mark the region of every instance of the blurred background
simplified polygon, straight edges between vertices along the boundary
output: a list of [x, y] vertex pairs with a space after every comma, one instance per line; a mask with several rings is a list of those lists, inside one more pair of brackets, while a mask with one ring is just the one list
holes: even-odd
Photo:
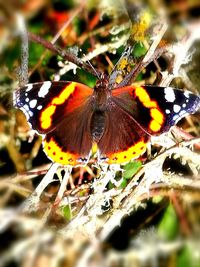
[[[132, 0], [90, 0], [86, 1], [72, 0], [54, 0], [4, 1], [0, 0], [0, 266], [44, 267], [101, 266], [113, 267], [134, 266], [200, 267], [200, 159], [199, 152], [200, 116], [199, 112], [180, 121], [174, 131], [156, 141], [149, 152], [136, 161], [114, 168], [95, 167], [92, 161], [85, 167], [72, 169], [62, 168], [54, 169], [42, 149], [42, 138], [33, 132], [24, 114], [13, 106], [13, 92], [27, 83], [50, 80], [64, 80], [81, 82], [93, 88], [97, 79], [91, 72], [74, 64], [60, 51], [65, 51], [100, 71], [111, 75], [113, 85], [119, 84], [132, 69], [139, 66], [133, 74], [133, 82], [176, 87], [189, 90], [196, 94], [200, 92], [200, 2], [196, 0], [163, 1], [159, 0], [140, 1]], [[184, 144], [166, 152], [166, 149], [181, 142]], [[59, 191], [62, 180], [64, 184], [64, 190]], [[159, 152], [163, 157], [156, 157]]]

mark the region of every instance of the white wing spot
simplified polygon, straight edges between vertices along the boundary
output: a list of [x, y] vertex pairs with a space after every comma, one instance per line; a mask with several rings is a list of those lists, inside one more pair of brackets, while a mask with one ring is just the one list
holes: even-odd
[[27, 111], [29, 111], [29, 106], [27, 104], [22, 107]]
[[37, 108], [37, 110], [41, 110], [42, 109], [42, 105], [39, 105]]
[[26, 97], [25, 102], [29, 102], [29, 98], [27, 98]]
[[173, 107], [174, 112], [177, 113], [181, 110], [181, 107], [180, 106], [175, 104]]
[[25, 114], [27, 116], [27, 120], [31, 115], [32, 114], [29, 114], [30, 110], [28, 105], [26, 104], [22, 107], [21, 108], [21, 109]]
[[190, 93], [187, 91], [185, 91], [184, 94], [185, 97], [188, 98], [189, 98]]
[[32, 111], [28, 111], [29, 116], [32, 117], [33, 116], [33, 112]]
[[165, 112], [166, 114], [170, 114], [171, 113], [169, 109], [166, 109]]
[[174, 115], [173, 118], [174, 122], [175, 121], [180, 118], [179, 115]]
[[37, 100], [36, 99], [32, 99], [34, 100], [31, 100], [29, 104], [31, 108], [35, 108], [36, 104], [37, 104]]
[[185, 102], [182, 106], [184, 109], [186, 107], [186, 103]]
[[33, 84], [28, 84], [26, 87], [26, 92], [30, 91], [33, 87]]
[[178, 114], [181, 116], [185, 115], [187, 112], [184, 110], [183, 110]]
[[165, 95], [165, 99], [169, 102], [174, 102], [176, 98], [175, 95], [173, 88], [169, 87], [167, 87], [164, 89]]
[[50, 88], [52, 83], [49, 81], [45, 81], [47, 82], [44, 82], [39, 91], [38, 94], [39, 97], [43, 97], [43, 99], [48, 92], [49, 92], [49, 88]]

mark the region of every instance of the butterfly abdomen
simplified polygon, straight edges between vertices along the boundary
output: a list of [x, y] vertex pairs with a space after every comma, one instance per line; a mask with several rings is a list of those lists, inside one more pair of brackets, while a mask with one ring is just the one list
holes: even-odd
[[105, 127], [105, 115], [103, 111], [98, 110], [94, 112], [92, 116], [91, 123], [91, 133], [93, 140], [93, 141], [98, 143], [99, 139], [100, 140], [103, 135]]

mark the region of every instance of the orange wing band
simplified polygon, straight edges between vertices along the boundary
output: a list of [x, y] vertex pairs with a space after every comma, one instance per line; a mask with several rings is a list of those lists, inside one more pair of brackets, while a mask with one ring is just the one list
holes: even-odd
[[135, 159], [142, 155], [146, 150], [147, 144], [147, 143], [142, 140], [138, 142], [131, 147], [126, 150], [107, 155], [108, 159], [107, 163], [108, 162], [110, 164], [115, 164], [113, 163], [119, 164], [130, 161], [131, 159]]
[[150, 115], [152, 119], [151, 120], [149, 124], [149, 128], [154, 132], [159, 132], [161, 128], [164, 123], [164, 116], [160, 110], [156, 102], [151, 100], [147, 92], [143, 87], [137, 86], [135, 89], [134, 93], [135, 95], [146, 108], [150, 109]]
[[80, 156], [81, 155], [75, 154], [74, 154], [67, 152], [63, 151], [61, 147], [55, 142], [53, 138], [51, 138], [50, 141], [45, 140], [43, 144], [43, 147], [46, 154], [53, 162], [59, 163], [63, 165], [76, 165], [77, 163], [77, 161]]
[[57, 104], [58, 105], [60, 105], [64, 103], [74, 91], [75, 90], [76, 82], [71, 82], [70, 84], [65, 87], [59, 95], [52, 99], [51, 103], [48, 106], [41, 114], [40, 120], [41, 126], [41, 128], [45, 130], [52, 126], [52, 117], [55, 112]]

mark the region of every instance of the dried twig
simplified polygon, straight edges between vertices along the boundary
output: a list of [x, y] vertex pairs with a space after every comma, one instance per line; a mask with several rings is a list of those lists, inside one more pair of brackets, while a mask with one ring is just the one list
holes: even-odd
[[[80, 13], [83, 8], [85, 4], [85, 1], [83, 1], [83, 3], [72, 13], [74, 14], [71, 14], [70, 18], [65, 22], [61, 28], [56, 34], [51, 41], [52, 45], [53, 43], [54, 45], [59, 38], [63, 32], [71, 23], [76, 16]], [[38, 62], [30, 72], [29, 75], [31, 75], [40, 65], [45, 57], [46, 53], [46, 50], [41, 56], [39, 61]]]
[[191, 55], [188, 54], [188, 52], [195, 40], [199, 39], [200, 23], [194, 25], [196, 26], [192, 28], [190, 24], [186, 26], [187, 31], [188, 29], [188, 34], [181, 40], [176, 44], [172, 46], [171, 45], [170, 51], [174, 56], [173, 66], [171, 71], [165, 71], [163, 74], [162, 80], [160, 84], [160, 85], [164, 86], [168, 86], [175, 77], [179, 76], [179, 72], [182, 64], [184, 64], [188, 63], [191, 59]]
[[67, 185], [69, 181], [70, 176], [72, 171], [72, 167], [71, 166], [67, 166], [66, 168], [65, 166], [65, 173], [62, 181], [57, 195], [54, 203], [54, 207], [59, 205], [63, 197], [63, 195], [66, 189]]
[[90, 65], [74, 55], [74, 54], [66, 50], [65, 51], [59, 48], [53, 44], [47, 41], [39, 36], [29, 32], [28, 34], [29, 40], [36, 42], [42, 45], [49, 50], [56, 54], [61, 56], [63, 59], [68, 61], [76, 65], [84, 70], [89, 72], [96, 77], [100, 76], [101, 74], [102, 73], [97, 70], [94, 70], [94, 68], [90, 66]]
[[37, 210], [39, 204], [40, 198], [41, 195], [44, 190], [53, 180], [54, 175], [59, 165], [55, 163], [53, 164], [52, 164], [50, 168], [46, 174], [43, 178], [42, 180], [33, 193], [30, 197], [26, 199], [21, 208], [22, 211], [26, 212], [30, 212], [36, 210]]
[[[194, 187], [198, 188], [200, 184], [198, 178], [189, 178], [190, 183], [185, 179], [180, 179], [180, 176], [167, 175], [163, 173], [162, 167], [165, 159], [173, 154], [177, 154], [181, 157], [187, 158], [186, 161], [189, 161], [197, 166], [200, 165], [200, 160], [198, 155], [186, 147], [195, 142], [199, 142], [200, 138], [197, 139], [183, 142], [168, 149], [144, 165], [142, 169], [137, 173], [124, 190], [117, 188], [107, 191], [105, 190], [105, 186], [111, 178], [115, 176], [116, 169], [110, 170], [105, 169], [101, 174], [101, 177], [95, 182], [94, 187], [97, 194], [94, 193], [86, 202], [79, 214], [60, 232], [64, 233], [68, 236], [74, 235], [74, 231], [78, 230], [82, 232], [86, 235], [96, 235], [98, 232], [100, 240], [105, 240], [112, 230], [119, 225], [121, 220], [135, 208], [140, 205], [142, 199], [150, 198], [149, 197], [151, 185], [158, 182], [163, 182], [176, 188], [191, 185], [191, 179], [193, 182]], [[106, 216], [98, 217], [101, 213], [101, 207], [105, 200], [110, 198], [113, 200], [113, 206], [112, 213], [108, 213]], [[141, 179], [140, 183], [137, 182]]]
[[167, 25], [168, 24], [165, 23], [161, 24], [159, 32], [158, 31], [157, 36], [154, 37], [153, 42], [148, 50], [148, 51], [144, 58], [131, 70], [129, 74], [126, 75], [126, 76], [121, 83], [119, 83], [117, 87], [122, 87], [132, 83], [140, 72], [143, 69], [147, 66], [153, 61], [160, 57], [166, 50], [166, 48], [159, 48], [156, 50], [157, 47], [167, 29]]
[[16, 17], [17, 29], [22, 41], [21, 52], [22, 52], [21, 57], [21, 66], [19, 78], [19, 86], [21, 87], [28, 83], [28, 45], [28, 37], [26, 28], [24, 19], [22, 15], [16, 14]]

